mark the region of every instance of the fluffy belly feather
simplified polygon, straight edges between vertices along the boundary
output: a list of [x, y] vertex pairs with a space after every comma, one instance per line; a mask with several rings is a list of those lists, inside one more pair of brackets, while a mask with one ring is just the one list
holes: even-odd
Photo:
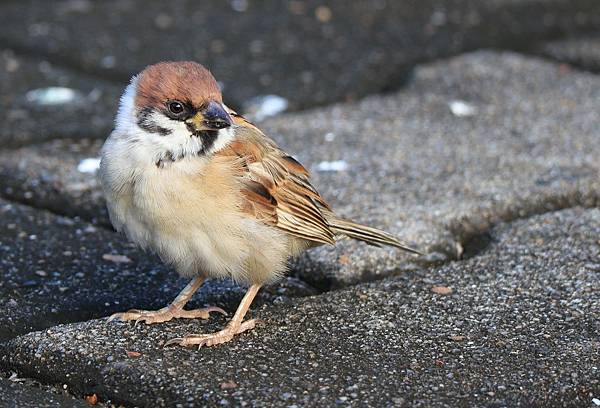
[[[127, 185], [105, 188], [108, 200], [111, 219], [116, 228], [124, 231], [131, 240], [142, 247], [155, 251], [163, 261], [174, 266], [182, 276], [230, 277], [237, 281], [262, 284], [278, 278], [285, 270], [288, 256], [295, 245], [287, 235], [273, 228], [248, 218], [239, 210], [235, 179], [229, 176], [226, 164], [212, 163], [208, 165], [198, 160], [171, 164], [169, 168], [146, 167]], [[110, 171], [110, 163], [104, 163], [101, 175]], [[211, 179], [211, 183], [206, 183], [207, 178]]]

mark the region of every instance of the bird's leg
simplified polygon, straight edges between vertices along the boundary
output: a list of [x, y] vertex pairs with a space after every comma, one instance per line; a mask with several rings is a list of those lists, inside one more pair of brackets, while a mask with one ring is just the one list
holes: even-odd
[[164, 346], [178, 344], [182, 346], [186, 346], [197, 345], [199, 348], [203, 346], [212, 346], [230, 341], [235, 335], [254, 328], [256, 323], [256, 319], [252, 319], [247, 321], [242, 321], [247, 312], [261, 285], [254, 284], [250, 287], [243, 298], [237, 309], [236, 313], [224, 329], [218, 332], [207, 334], [193, 334], [180, 338], [170, 339]]
[[218, 307], [209, 307], [201, 309], [189, 310], [183, 310], [184, 306], [203, 283], [205, 279], [202, 277], [196, 277], [182, 290], [169, 306], [163, 308], [155, 311], [151, 311], [132, 309], [126, 312], [116, 313], [109, 317], [108, 322], [117, 319], [124, 321], [136, 320], [136, 324], [141, 321], [147, 324], [159, 323], [169, 321], [175, 318], [186, 318], [190, 319], [195, 318], [209, 319], [209, 312], [218, 312], [226, 315], [227, 313], [222, 309]]

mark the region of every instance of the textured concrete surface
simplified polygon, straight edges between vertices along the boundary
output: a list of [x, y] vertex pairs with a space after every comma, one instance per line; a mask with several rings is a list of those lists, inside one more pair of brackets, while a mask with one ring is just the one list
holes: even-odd
[[2, 46], [0, 39], [0, 118], [2, 125], [0, 129], [0, 143], [3, 148], [41, 142], [56, 138], [87, 138], [91, 137], [102, 138], [112, 127], [113, 117], [123, 85], [112, 83], [97, 77], [88, 75], [51, 63], [40, 57], [29, 57]]
[[93, 167], [80, 169], [80, 164], [86, 160], [96, 160], [99, 165], [99, 154], [103, 141], [90, 139], [61, 139], [52, 141], [0, 152], [0, 195], [10, 200], [51, 211], [57, 214], [73, 217], [80, 217], [91, 222], [98, 223], [111, 228], [102, 192]]
[[[217, 1], [67, 0], [21, 0], [0, 3], [0, 407], [88, 406], [98, 398], [97, 406], [475, 406], [597, 406], [600, 402], [600, 139], [598, 40], [600, 4], [597, 0], [427, 0], [419, 2], [316, 0]], [[420, 258], [347, 241], [335, 248], [314, 249], [292, 263], [291, 277], [262, 290], [248, 315], [262, 320], [257, 328], [216, 349], [163, 348], [164, 341], [184, 334], [218, 331], [228, 320], [219, 314], [206, 321], [173, 321], [157, 326], [109, 323], [102, 317], [133, 307], [155, 309], [166, 305], [186, 283], [153, 255], [141, 252], [111, 230], [93, 168], [102, 140], [110, 132], [119, 94], [133, 73], [159, 59], [195, 59], [209, 66], [221, 82], [227, 103], [246, 112], [255, 96], [274, 94], [287, 98], [290, 110], [306, 110], [260, 121], [260, 126], [313, 171], [314, 184], [342, 215], [394, 232], [429, 254]], [[245, 290], [229, 281], [210, 281], [188, 306], [217, 305], [232, 313]], [[441, 58], [484, 47], [541, 55], [542, 59], [497, 51], [477, 52], [446, 60]]]
[[596, 72], [600, 71], [600, 34], [586, 36], [562, 39], [546, 43], [539, 47], [539, 51], [540, 55], [573, 65], [573, 66]]
[[[117, 234], [85, 223], [39, 211], [23, 206], [0, 201], [0, 267], [3, 275], [0, 284], [0, 341], [23, 333], [52, 326], [59, 323], [79, 321], [107, 315], [132, 308], [154, 309], [166, 306], [187, 283], [176, 275], [170, 268], [163, 266], [157, 258], [135, 249]], [[245, 290], [229, 281], [211, 281], [199, 291], [190, 307], [199, 307], [204, 304], [218, 305], [233, 313]], [[265, 303], [288, 302], [291, 296], [304, 296], [316, 293], [314, 289], [299, 280], [288, 278], [261, 293], [257, 306]], [[118, 255], [122, 258], [111, 258], [106, 255]]]
[[[54, 408], [73, 407], [88, 408], [91, 406], [82, 399], [78, 400], [65, 392], [60, 392], [54, 389], [30, 384], [32, 382], [24, 379], [16, 378], [12, 380], [6, 379], [0, 376], [0, 408]], [[105, 405], [96, 405], [100, 407]]]
[[[430, 252], [429, 261], [460, 258], [470, 240], [497, 222], [578, 204], [590, 206], [598, 203], [600, 187], [599, 137], [597, 101], [600, 97], [600, 81], [596, 76], [580, 73], [561, 74], [560, 66], [510, 53], [478, 52], [416, 69], [414, 80], [402, 92], [384, 97], [369, 97], [354, 105], [339, 105], [325, 109], [280, 117], [265, 123], [265, 128], [285, 147], [313, 169], [315, 184], [342, 215], [386, 229]], [[330, 275], [334, 285], [376, 275], [383, 275], [410, 263], [402, 254], [389, 250], [376, 250], [349, 241], [335, 251], [320, 248], [308, 255], [313, 262], [324, 263], [333, 256], [349, 255]], [[347, 163], [347, 171], [319, 172], [319, 163], [340, 159]], [[364, 267], [363, 272], [357, 274], [357, 268]]]
[[162, 406], [234, 405], [239, 406], [360, 406], [592, 406], [592, 399], [600, 397], [600, 280], [600, 209], [573, 208], [496, 226], [489, 233], [489, 245], [473, 258], [429, 269], [279, 305], [266, 306], [251, 313], [265, 322], [254, 331], [240, 336], [227, 345], [206, 349], [161, 348], [165, 340], [188, 333], [214, 330], [222, 323], [180, 322], [147, 327], [96, 320], [57, 327], [19, 337], [3, 345], [0, 353], [3, 366], [49, 383], [66, 383], [75, 395], [96, 393], [101, 400], [129, 405]]
[[[262, 128], [312, 171], [314, 184], [341, 215], [393, 232], [430, 254], [423, 259], [416, 259], [391, 249], [376, 249], [357, 242], [343, 241], [335, 249], [321, 248], [311, 251], [294, 264], [295, 274], [324, 290], [420, 267], [424, 264], [462, 257], [471, 240], [497, 222], [575, 205], [592, 206], [599, 202], [600, 194], [600, 136], [598, 102], [600, 98], [600, 79], [594, 75], [573, 71], [565, 72], [560, 65], [511, 53], [477, 52], [418, 68], [406, 90], [391, 95], [370, 97], [356, 103], [336, 105], [295, 114], [287, 114], [262, 122]], [[11, 187], [10, 197], [35, 205], [39, 203], [65, 214], [96, 218], [107, 225], [104, 208], [93, 174], [79, 174], [75, 168], [82, 159], [97, 156], [98, 143], [61, 141], [0, 153], [1, 191]], [[342, 161], [342, 171], [323, 171], [331, 161]]]
[[26, 52], [44, 55], [61, 64], [123, 81], [145, 66], [158, 60], [193, 59], [207, 64], [222, 82], [230, 103], [239, 107], [255, 95], [276, 94], [288, 99], [292, 109], [348, 99], [396, 88], [404, 82], [407, 73], [416, 63], [482, 47], [502, 47], [525, 48], [537, 40], [553, 38], [566, 32], [576, 32], [600, 25], [600, 4], [594, 0], [431, 0], [416, 2], [379, 1], [369, 2], [348, 2], [343, 0], [269, 1], [193, 1], [147, 2], [143, 0], [116, 0], [96, 2], [88, 0], [69, 0], [52, 3], [52, 7], [41, 6], [39, 0], [27, 0], [16, 2], [5, 2], [0, 8], [0, 42]]

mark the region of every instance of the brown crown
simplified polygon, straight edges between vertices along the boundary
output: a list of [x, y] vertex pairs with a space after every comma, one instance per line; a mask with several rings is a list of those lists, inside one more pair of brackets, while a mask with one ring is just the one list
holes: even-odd
[[176, 100], [189, 103], [196, 107], [200, 107], [211, 101], [222, 102], [221, 92], [215, 79], [209, 71], [199, 63], [187, 61], [179, 62], [162, 62], [147, 67], [139, 74], [135, 102], [136, 108], [151, 107], [163, 108], [167, 100]]

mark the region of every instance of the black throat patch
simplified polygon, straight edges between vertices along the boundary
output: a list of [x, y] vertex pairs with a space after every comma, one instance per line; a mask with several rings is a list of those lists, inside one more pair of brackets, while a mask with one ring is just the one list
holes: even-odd
[[190, 124], [186, 124], [188, 129], [191, 133], [193, 137], [197, 137], [201, 139], [202, 143], [202, 148], [197, 154], [200, 155], [207, 153], [213, 146], [215, 142], [218, 137], [218, 130], [206, 130], [198, 131]]
[[202, 143], [202, 147], [198, 154], [201, 155], [205, 154], [210, 151], [218, 137], [218, 131], [200, 131], [202, 132], [197, 132], [196, 136], [201, 138]]
[[[194, 156], [202, 156], [206, 154], [210, 151], [218, 137], [218, 131], [194, 131], [189, 137], [197, 137], [201, 139], [201, 146], [202, 146], [200, 150], [192, 154]], [[176, 154], [171, 151], [166, 151], [158, 160], [155, 164], [159, 168], [163, 168], [165, 165], [165, 163], [169, 163], [175, 162], [184, 158], [185, 156], [182, 154]], [[192, 130], [188, 125], [188, 129]]]

